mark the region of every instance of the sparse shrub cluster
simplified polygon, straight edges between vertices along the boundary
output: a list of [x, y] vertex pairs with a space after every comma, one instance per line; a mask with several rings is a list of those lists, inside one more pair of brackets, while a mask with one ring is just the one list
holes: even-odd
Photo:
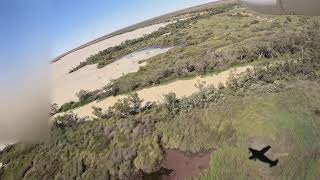
[[59, 128], [61, 129], [68, 128], [76, 126], [85, 121], [85, 119], [79, 118], [75, 114], [71, 113], [65, 113], [67, 114], [56, 116], [53, 122], [52, 128]]
[[245, 75], [238, 79], [234, 78], [230, 78], [226, 86], [232, 91], [238, 94], [242, 94], [247, 91], [253, 90], [263, 92], [263, 93], [270, 92], [279, 92], [284, 86], [284, 84], [280, 82], [291, 80], [296, 78], [303, 79], [314, 80], [319, 78], [320, 62], [320, 58], [315, 57], [311, 59], [300, 59], [293, 61], [293, 60], [281, 62], [275, 64], [271, 64], [264, 67], [258, 67], [253, 70], [249, 70]]
[[128, 96], [128, 97], [121, 99], [118, 100], [113, 106], [109, 107], [107, 111], [105, 113], [101, 108], [93, 107], [92, 107], [94, 111], [93, 114], [99, 118], [104, 118], [106, 119], [111, 117], [124, 118], [129, 117], [127, 116], [135, 115], [143, 111], [144, 109], [145, 108], [141, 106], [141, 104], [143, 100], [139, 98], [138, 94], [137, 93], [133, 93]]
[[98, 99], [101, 92], [100, 90], [92, 91], [81, 90], [75, 95], [78, 97], [78, 101], [76, 102], [72, 101], [64, 104], [59, 108], [58, 112], [66, 112], [73, 109], [84, 105], [94, 101]]
[[177, 98], [175, 93], [170, 93], [165, 95], [164, 96], [164, 103], [163, 105], [165, 109], [170, 116], [173, 116], [178, 113], [180, 109], [179, 108], [179, 99]]

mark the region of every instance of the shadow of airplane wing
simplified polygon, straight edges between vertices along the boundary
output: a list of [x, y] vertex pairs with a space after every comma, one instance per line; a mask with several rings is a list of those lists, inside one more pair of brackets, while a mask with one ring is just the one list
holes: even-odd
[[266, 152], [270, 150], [271, 146], [268, 146], [264, 148], [260, 151], [260, 153], [265, 154]]

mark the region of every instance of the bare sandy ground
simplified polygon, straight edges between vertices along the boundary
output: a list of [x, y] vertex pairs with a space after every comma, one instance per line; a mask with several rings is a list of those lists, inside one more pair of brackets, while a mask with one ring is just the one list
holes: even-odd
[[143, 28], [138, 29], [131, 32], [125, 33], [102, 41], [94, 44], [85, 48], [79, 50], [68, 55], [64, 57], [58, 61], [52, 64], [52, 69], [54, 77], [55, 76], [59, 76], [64, 74], [68, 72], [71, 68], [75, 67], [81, 63], [79, 62], [82, 62], [86, 60], [86, 58], [110, 47], [116, 46], [127, 40], [130, 40], [138, 38], [143, 36], [144, 35], [149, 34], [157, 30], [162, 27], [164, 27], [169, 23], [163, 23], [161, 24], [157, 24]]
[[[3, 144], [0, 144], [0, 152], [8, 145]], [[3, 163], [0, 162], [0, 170], [2, 168], [3, 164]]]
[[[75, 93], [81, 90], [95, 90], [100, 88], [105, 85], [113, 78], [119, 78], [119, 75], [114, 75], [115, 71], [108, 73], [106, 72], [113, 68], [121, 68], [116, 66], [118, 64], [114, 64], [101, 70], [97, 70], [95, 65], [85, 67], [77, 72], [71, 73], [73, 74], [68, 74], [69, 70], [78, 65], [85, 60], [90, 56], [98, 53], [98, 52], [114, 46], [118, 45], [127, 40], [135, 39], [151, 33], [157, 30], [162, 27], [166, 26], [169, 23], [162, 23], [138, 29], [134, 31], [126, 33], [107, 39], [87, 47], [79, 50], [67, 55], [51, 65], [52, 83], [53, 90], [51, 98], [52, 103], [56, 103], [60, 105], [64, 103], [75, 99]], [[136, 59], [144, 59], [156, 55], [159, 51], [151, 51], [149, 55], [145, 53], [143, 58], [143, 54], [134, 54], [137, 56]], [[139, 68], [136, 64], [127, 68], [128, 73]], [[121, 71], [121, 70], [117, 72], [126, 74], [125, 70]]]
[[0, 144], [0, 152], [7, 146], [4, 144]]
[[[163, 100], [163, 95], [173, 92], [176, 93], [177, 97], [180, 98], [185, 96], [187, 97], [200, 90], [194, 86], [199, 82], [204, 82], [208, 85], [214, 85], [216, 88], [220, 83], [225, 84], [231, 73], [238, 75], [244, 72], [249, 68], [253, 68], [250, 66], [246, 66], [244, 67], [240, 67], [228, 70], [215, 75], [211, 75], [203, 77], [198, 77], [188, 80], [180, 80], [167, 84], [149, 88], [144, 89], [137, 91], [139, 97], [143, 99], [144, 102], [149, 102], [147, 101], [161, 103]], [[99, 107], [105, 110], [116, 102], [121, 99], [127, 96], [121, 95], [119, 96], [106, 98], [105, 100], [98, 102], [93, 102], [89, 104], [72, 111], [80, 117], [92, 117], [92, 111], [93, 113], [92, 106]]]
[[97, 65], [89, 65], [84, 67], [77, 71], [70, 74], [65, 74], [53, 80], [53, 89], [52, 96], [53, 102], [61, 105], [66, 102], [73, 101], [77, 101], [76, 93], [82, 90], [88, 90], [92, 91], [95, 90], [100, 89], [112, 81], [111, 80], [120, 78], [120, 77], [129, 73], [137, 72], [141, 66], [145, 66], [146, 62], [139, 64], [139, 61], [151, 58], [152, 57], [166, 52], [171, 48], [154, 48], [152, 49], [147, 49], [133, 53], [120, 59], [115, 62], [108, 65], [101, 69], [97, 69]]

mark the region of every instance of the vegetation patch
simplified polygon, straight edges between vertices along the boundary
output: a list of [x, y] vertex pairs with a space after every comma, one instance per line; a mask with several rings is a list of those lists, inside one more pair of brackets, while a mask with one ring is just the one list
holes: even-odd
[[[299, 59], [287, 61], [280, 63], [272, 63], [263, 68], [256, 68], [239, 78], [230, 78], [226, 87], [218, 89], [210, 86], [203, 88], [197, 93], [188, 98], [178, 99], [172, 94], [165, 96], [165, 103], [145, 109], [139, 105], [140, 99], [134, 94], [126, 99], [122, 100], [105, 112], [101, 112], [100, 117], [91, 122], [84, 121], [71, 114], [57, 117], [52, 125], [49, 139], [38, 144], [29, 145], [21, 143], [6, 148], [0, 155], [0, 159], [5, 165], [0, 171], [0, 179], [68, 179], [73, 178], [90, 179], [100, 177], [108, 179], [127, 179], [138, 176], [142, 172], [149, 173], [158, 171], [164, 156], [165, 149], [177, 149], [196, 153], [208, 151], [213, 148], [218, 148], [217, 153], [213, 153], [210, 168], [198, 178], [215, 179], [239, 177], [245, 179], [258, 179], [264, 167], [262, 164], [251, 162], [247, 159], [247, 149], [254, 137], [263, 137], [272, 143], [274, 156], [281, 160], [279, 168], [275, 168], [266, 175], [272, 177], [291, 178], [296, 176], [295, 172], [299, 172], [301, 178], [306, 177], [319, 177], [315, 168], [319, 167], [317, 150], [320, 145], [317, 141], [319, 134], [319, 118], [314, 111], [320, 104], [320, 92], [319, 75], [320, 65], [319, 56], [315, 53], [308, 59]], [[295, 159], [301, 157], [306, 162], [297, 164]]]
[[[302, 58], [307, 59], [309, 54], [313, 54], [320, 34], [318, 30], [320, 26], [319, 18], [314, 17], [286, 16], [264, 16], [239, 7], [235, 4], [224, 4], [212, 7], [212, 9], [203, 14], [195, 14], [192, 18], [184, 20], [178, 21], [144, 38], [141, 42], [131, 41], [122, 47], [114, 48], [120, 50], [106, 50], [91, 57], [91, 62], [106, 64], [120, 58], [126, 54], [141, 48], [156, 46], [165, 47], [175, 47], [168, 52], [149, 59], [146, 65], [137, 72], [128, 74], [118, 79], [116, 79], [102, 89], [90, 92], [91, 96], [83, 102], [69, 102], [63, 105], [59, 112], [64, 112], [78, 107], [96, 100], [101, 100], [110, 96], [128, 93], [144, 88], [157, 85], [178, 79], [192, 77], [222, 71], [231, 67], [247, 64], [262, 65], [267, 62], [280, 61], [291, 59]], [[112, 56], [111, 61], [107, 60], [105, 56]]]
[[[150, 174], [159, 170], [167, 149], [174, 149], [196, 153], [208, 151], [214, 147], [218, 151], [212, 154], [210, 167], [197, 178], [202, 179], [315, 179], [319, 178], [320, 120], [318, 111], [320, 106], [320, 44], [318, 19], [309, 17], [268, 17], [258, 16], [240, 8], [235, 7], [229, 11], [213, 15], [209, 14], [196, 22], [192, 26], [178, 31], [186, 38], [187, 46], [178, 46], [168, 53], [152, 59], [144, 69], [114, 81], [105, 92], [116, 94], [130, 92], [135, 89], [182, 77], [188, 77], [203, 71], [197, 71], [195, 64], [206, 63], [205, 73], [245, 63], [255, 63], [256, 67], [240, 77], [230, 77], [226, 87], [199, 87], [199, 91], [191, 96], [179, 99], [172, 93], [164, 96], [164, 103], [142, 107], [140, 98], [135, 94], [117, 102], [114, 106], [105, 111], [98, 108], [93, 108], [97, 117], [94, 121], [85, 121], [72, 114], [57, 117], [52, 124], [49, 138], [36, 144], [19, 143], [5, 148], [0, 154], [0, 160], [4, 165], [0, 170], [0, 179], [134, 179], [144, 173]], [[260, 162], [249, 161], [248, 147], [266, 143], [272, 146], [271, 155], [279, 160], [279, 165], [271, 169]], [[79, 92], [79, 102], [83, 104], [108, 95], [98, 92]], [[288, 39], [279, 33], [287, 33]], [[244, 47], [251, 47], [240, 51]]]

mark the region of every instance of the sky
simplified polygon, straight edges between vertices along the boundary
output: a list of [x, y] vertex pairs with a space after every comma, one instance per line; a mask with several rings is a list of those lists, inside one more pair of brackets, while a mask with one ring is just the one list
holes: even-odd
[[[26, 113], [28, 109], [33, 108], [38, 111], [35, 105], [43, 107], [46, 107], [49, 94], [49, 89], [51, 80], [49, 62], [57, 56], [82, 44], [122, 28], [148, 19], [157, 16], [177, 10], [209, 2], [216, 0], [0, 0], [0, 99], [4, 101], [0, 107], [0, 116], [10, 114], [10, 121], [15, 122], [10, 113], [14, 112], [19, 118], [28, 119], [29, 115], [34, 119], [36, 118], [30, 113], [21, 115], [17, 110], [19, 106], [21, 111]], [[0, 117], [0, 122], [5, 119]]]
[[119, 29], [147, 19], [170, 12], [188, 7], [213, 1], [214, 0], [81, 0], [54, 0], [54, 20], [52, 28], [53, 34], [55, 35], [53, 41], [53, 54], [56, 55], [78, 46], [89, 41], [102, 36]]
[[0, 79], [15, 72], [9, 69], [21, 70], [29, 66], [34, 66], [34, 63], [44, 62], [46, 63], [55, 57], [65, 52], [92, 40], [127, 26], [146, 20], [150, 18], [177, 10], [209, 2], [216, 0], [0, 0]]

